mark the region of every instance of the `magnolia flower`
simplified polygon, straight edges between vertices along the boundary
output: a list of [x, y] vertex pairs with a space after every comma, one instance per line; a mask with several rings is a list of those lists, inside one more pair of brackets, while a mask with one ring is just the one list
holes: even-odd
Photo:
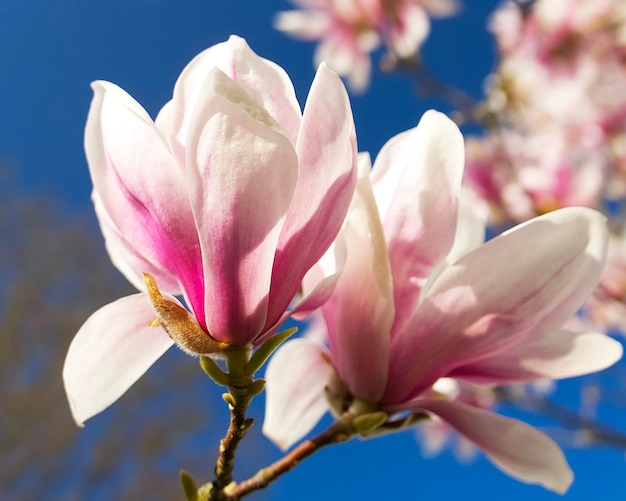
[[[286, 343], [277, 353], [267, 368], [267, 407], [264, 433], [285, 449], [306, 434], [329, 407], [338, 415], [366, 402], [368, 411], [387, 413], [389, 420], [412, 412], [436, 415], [485, 452], [498, 467], [518, 479], [564, 492], [572, 481], [572, 474], [559, 447], [544, 434], [524, 423], [446, 397], [432, 387], [443, 376], [475, 384], [507, 384], [568, 377], [604, 369], [621, 357], [621, 344], [603, 334], [566, 332], [562, 327], [592, 291], [599, 278], [606, 249], [607, 234], [603, 215], [588, 208], [566, 208], [534, 219], [482, 244], [481, 226], [461, 211], [457, 228], [458, 195], [463, 171], [463, 139], [456, 125], [439, 113], [428, 111], [417, 127], [392, 138], [381, 150], [370, 176], [368, 157], [360, 158], [358, 187], [335, 251], [338, 256], [346, 246], [345, 267], [331, 297], [322, 308], [328, 348], [314, 339], [302, 338]], [[305, 277], [305, 291], [314, 274], [326, 275], [335, 267], [330, 253]]]
[[302, 10], [282, 12], [278, 14], [275, 25], [277, 29], [296, 37], [307, 40], [321, 40], [315, 54], [316, 65], [325, 60], [339, 74], [348, 78], [348, 82], [355, 91], [363, 90], [368, 84], [371, 71], [370, 53], [383, 43], [397, 56], [405, 58], [413, 56], [417, 52], [429, 33], [430, 27], [428, 14], [444, 16], [453, 14], [457, 8], [456, 0], [293, 0], [294, 4], [301, 6]]
[[604, 268], [599, 285], [586, 305], [579, 321], [599, 328], [626, 333], [626, 234], [610, 234], [607, 256], [607, 262]]
[[[178, 78], [171, 101], [164, 106], [154, 122], [133, 98], [111, 82], [94, 82], [94, 97], [86, 124], [85, 147], [94, 187], [93, 200], [109, 254], [117, 268], [142, 292], [118, 300], [98, 310], [83, 325], [70, 346], [62, 376], [75, 420], [80, 424], [118, 399], [174, 342], [192, 354], [207, 354], [228, 345], [259, 344], [272, 335], [289, 313], [285, 312], [299, 289], [304, 274], [323, 255], [342, 225], [356, 182], [356, 147], [353, 121], [346, 90], [337, 75], [321, 64], [311, 87], [303, 114], [300, 110], [291, 81], [281, 67], [256, 55], [241, 38], [235, 37], [210, 48], [193, 59]], [[330, 294], [332, 280], [324, 282], [294, 307], [293, 312], [316, 307]], [[188, 310], [173, 296], [182, 296]]]
[[466, 138], [466, 158], [465, 181], [478, 199], [486, 203], [493, 222], [512, 221], [520, 222], [552, 210], [573, 205], [593, 207], [599, 203], [606, 172], [606, 158], [597, 149], [587, 148], [574, 137], [569, 137], [564, 128], [554, 127], [539, 127], [524, 131], [513, 129], [492, 131], [480, 138]]
[[[497, 155], [505, 154], [506, 163], [495, 158], [479, 175], [490, 184], [487, 203], [499, 198], [504, 211], [513, 215], [512, 220], [527, 219], [530, 214], [565, 205], [582, 205], [597, 207], [600, 196], [611, 196], [619, 188], [619, 197], [626, 193], [624, 175], [626, 162], [624, 132], [626, 128], [626, 63], [626, 3], [620, 0], [537, 0], [524, 6], [514, 2], [503, 3], [492, 17], [490, 28], [496, 39], [500, 60], [496, 70], [491, 77], [483, 110], [500, 126], [482, 143], [482, 149], [502, 150]], [[503, 141], [497, 139], [502, 128], [513, 133]], [[501, 179], [519, 180], [521, 190]], [[482, 156], [489, 160], [490, 153], [486, 151]], [[486, 186], [478, 186], [479, 196]], [[501, 145], [488, 145], [495, 141]]]

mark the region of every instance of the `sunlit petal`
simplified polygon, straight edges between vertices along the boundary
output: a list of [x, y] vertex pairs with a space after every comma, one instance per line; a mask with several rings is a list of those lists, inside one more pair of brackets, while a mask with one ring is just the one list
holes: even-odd
[[266, 410], [263, 428], [263, 433], [281, 448], [286, 449], [303, 437], [311, 430], [328, 409], [324, 393], [324, 388], [328, 380], [330, 369], [322, 357], [324, 349], [321, 345], [307, 339], [297, 339], [288, 342], [276, 352], [270, 361], [265, 374], [266, 383]]
[[69, 348], [63, 370], [63, 380], [73, 416], [78, 425], [82, 425], [84, 421], [105, 409], [125, 393], [173, 343], [162, 328], [151, 327], [150, 322], [155, 318], [155, 312], [146, 294], [141, 293], [122, 298], [99, 309], [85, 322], [74, 338]]

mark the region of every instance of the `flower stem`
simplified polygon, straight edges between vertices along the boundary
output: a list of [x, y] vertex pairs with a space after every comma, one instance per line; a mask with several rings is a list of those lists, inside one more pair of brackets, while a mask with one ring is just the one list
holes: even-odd
[[255, 394], [253, 376], [245, 370], [250, 357], [250, 348], [243, 350], [233, 351], [227, 354], [228, 372], [229, 379], [228, 392], [222, 396], [228, 404], [230, 412], [230, 423], [224, 438], [220, 441], [219, 454], [214, 471], [215, 475], [208, 501], [223, 501], [229, 498], [223, 490], [233, 481], [233, 473], [235, 462], [235, 454], [239, 443], [244, 437], [253, 423], [253, 419], [244, 417], [252, 398]]
[[230, 501], [236, 501], [248, 494], [265, 487], [282, 475], [291, 470], [303, 460], [311, 455], [324, 446], [330, 445], [346, 441], [355, 435], [355, 430], [351, 419], [339, 419], [320, 434], [313, 438], [303, 442], [282, 458], [266, 468], [260, 470], [252, 477], [238, 484], [231, 490], [227, 499]]

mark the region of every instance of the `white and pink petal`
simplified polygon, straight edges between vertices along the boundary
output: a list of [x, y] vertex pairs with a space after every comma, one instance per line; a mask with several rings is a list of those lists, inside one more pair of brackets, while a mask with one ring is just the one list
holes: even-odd
[[[189, 203], [186, 184], [181, 167], [174, 158], [159, 131], [143, 108], [123, 90], [109, 82], [94, 82], [94, 94], [85, 131], [85, 148], [94, 187], [94, 200], [98, 205], [97, 214], [103, 227], [108, 227], [132, 252], [126, 253], [123, 246], [116, 246], [115, 260], [123, 270], [134, 267], [135, 256], [140, 255], [155, 268], [155, 276], [176, 276], [194, 303], [199, 299], [193, 296], [199, 270], [200, 252], [194, 220]], [[136, 284], [138, 276], [128, 278]], [[136, 275], [150, 270], [136, 270]], [[174, 294], [179, 290], [167, 290]]]
[[422, 289], [430, 273], [449, 252], [453, 244], [457, 219], [457, 206], [463, 172], [464, 150], [463, 138], [457, 126], [443, 114], [431, 110], [424, 114], [417, 127], [390, 140], [377, 156], [372, 173], [372, 181], [386, 237], [394, 280], [396, 319], [394, 330], [400, 329], [409, 316], [415, 309]]
[[612, 365], [622, 357], [623, 351], [621, 343], [602, 333], [585, 332], [577, 333], [557, 329], [549, 332], [540, 331], [517, 344], [493, 356], [455, 368], [448, 376], [479, 384], [503, 384], [531, 382], [540, 379], [560, 379], [578, 376], [602, 370]]
[[560, 447], [550, 438], [535, 428], [523, 422], [496, 414], [470, 405], [442, 400], [424, 400], [415, 403], [416, 410], [425, 410], [437, 415], [483, 451], [496, 466], [509, 475], [525, 483], [538, 484], [548, 489], [562, 494], [567, 491], [573, 480], [573, 474]]
[[251, 342], [265, 327], [274, 256], [282, 227], [293, 198], [298, 174], [298, 160], [293, 145], [267, 111], [259, 106], [242, 88], [216, 67], [210, 72], [195, 108], [189, 130], [186, 170], [192, 208], [202, 248], [202, 260], [204, 277], [206, 322], [209, 332], [216, 340], [242, 344]]
[[596, 287], [603, 264], [606, 250], [607, 232], [604, 218], [599, 212], [583, 208], [565, 208], [534, 219], [486, 243], [442, 272], [430, 289], [428, 295], [403, 330], [395, 336], [392, 347], [390, 383], [385, 398], [386, 403], [396, 403], [414, 398], [438, 378], [461, 366], [492, 356], [538, 333], [547, 333], [562, 326], [576, 311]]
[[328, 381], [331, 369], [328, 363], [324, 360], [323, 355], [326, 351], [322, 345], [309, 339], [302, 338], [289, 341], [277, 351], [270, 361], [265, 373], [266, 385], [266, 406], [263, 433], [282, 449], [288, 448], [309, 433], [320, 419], [328, 410], [324, 389]]
[[150, 327], [150, 323], [156, 315], [147, 294], [140, 293], [122, 298], [101, 308], [91, 315], [79, 330], [70, 345], [63, 368], [63, 379], [72, 414], [77, 424], [82, 426], [84, 421], [104, 410], [123, 395], [173, 343], [165, 331], [161, 328]]
[[391, 330], [394, 319], [393, 284], [385, 240], [369, 177], [369, 157], [361, 157], [358, 186], [341, 234], [346, 246], [346, 262], [333, 294], [322, 308], [327, 325], [331, 355], [334, 367], [354, 395], [366, 400], [376, 402], [382, 397], [387, 380]]
[[213, 46], [196, 56], [183, 70], [175, 85], [172, 109], [169, 113], [172, 121], [170, 129], [173, 135], [172, 142], [179, 144], [177, 151], [182, 153], [187, 144], [187, 137], [189, 125], [198, 102], [201, 98], [202, 87], [210, 72], [217, 67], [241, 86], [259, 106], [266, 109], [275, 121], [282, 127], [293, 144], [296, 140], [301, 118], [301, 113], [292, 82], [286, 72], [275, 63], [259, 56], [253, 52], [244, 39], [233, 35], [227, 41]]
[[336, 237], [341, 227], [353, 196], [356, 183], [356, 139], [353, 118], [347, 94], [340, 78], [323, 63], [318, 70], [308, 97], [296, 145], [298, 157], [298, 177], [294, 196], [283, 226], [277, 248], [272, 275], [272, 285], [270, 293], [270, 308], [267, 324], [272, 325], [285, 310], [300, 287], [304, 275], [324, 254]]

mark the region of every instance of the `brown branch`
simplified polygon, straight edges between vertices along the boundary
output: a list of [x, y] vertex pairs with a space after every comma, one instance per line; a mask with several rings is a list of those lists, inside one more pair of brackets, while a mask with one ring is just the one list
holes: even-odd
[[[231, 415], [229, 427], [224, 438], [220, 441], [219, 456], [216, 463], [215, 470], [216, 480], [213, 481], [213, 485], [210, 497], [210, 501], [221, 501], [227, 499], [223, 489], [230, 484], [233, 480], [232, 474], [234, 469], [235, 455], [239, 442], [243, 439], [248, 429], [253, 425], [253, 418], [245, 418], [245, 413], [251, 400], [248, 396], [247, 398], [233, 398], [234, 404], [229, 404]], [[232, 390], [228, 395], [233, 395]]]
[[517, 397], [513, 392], [509, 391], [505, 388], [497, 388], [497, 395], [499, 400], [516, 406], [521, 409], [528, 410], [543, 415], [564, 426], [575, 431], [583, 432], [591, 444], [610, 446], [621, 449], [626, 449], [626, 433], [598, 421], [594, 419], [583, 416], [572, 410], [554, 403], [547, 399], [539, 396], [524, 395], [524, 398]]
[[[244, 417], [252, 399], [259, 391], [259, 381], [254, 381], [252, 375], [248, 373], [247, 366], [250, 359], [251, 350], [249, 346], [233, 346], [226, 354], [228, 369], [228, 392], [222, 396], [228, 404], [230, 412], [230, 423], [224, 438], [220, 441], [219, 454], [214, 471], [216, 479], [211, 483], [211, 489], [208, 497], [208, 501], [224, 501], [229, 498], [223, 490], [233, 482], [233, 475], [236, 451], [240, 441], [244, 438], [248, 430], [253, 425], [253, 419]], [[260, 382], [261, 388], [265, 382]]]
[[447, 103], [456, 110], [454, 114], [454, 120], [460, 125], [469, 122], [482, 123], [480, 102], [463, 90], [439, 79], [421, 60], [417, 54], [415, 57], [399, 58], [392, 56], [382, 63], [383, 71], [389, 72], [396, 68], [400, 71], [413, 77], [417, 86], [417, 93], [427, 97], [439, 99]]
[[229, 501], [237, 501], [241, 498], [257, 490], [262, 489], [282, 475], [291, 470], [303, 460], [311, 455], [324, 446], [330, 445], [346, 441], [354, 435], [354, 426], [351, 419], [340, 419], [334, 423], [323, 432], [317, 436], [309, 440], [303, 442], [289, 453], [268, 467], [260, 470], [251, 478], [240, 483], [230, 492]]

